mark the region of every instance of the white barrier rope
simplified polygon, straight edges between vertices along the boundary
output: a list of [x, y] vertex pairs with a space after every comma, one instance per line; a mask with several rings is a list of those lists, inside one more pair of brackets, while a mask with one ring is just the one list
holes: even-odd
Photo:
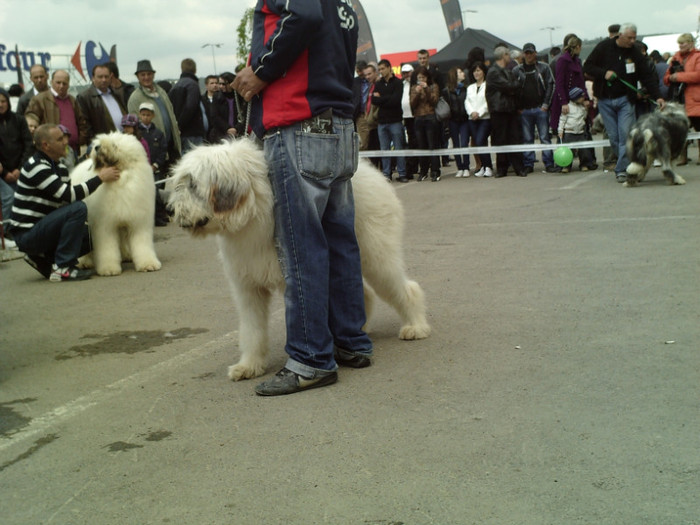
[[[430, 150], [373, 150], [360, 152], [360, 157], [405, 157], [442, 155], [496, 153], [555, 150], [562, 146], [573, 149], [586, 148], [593, 148], [610, 146], [609, 139], [604, 140], [584, 141], [569, 143], [535, 144], [527, 144], [500, 146], [489, 146], [454, 148], [446, 148]], [[700, 138], [700, 132], [688, 133], [688, 140], [691, 140]]]
[[[604, 147], [610, 145], [609, 140], [584, 141], [571, 143], [543, 144], [529, 144], [498, 146], [467, 147], [461, 148], [449, 148], [430, 150], [378, 150], [362, 151], [358, 154], [363, 158], [370, 157], [412, 157], [423, 156], [465, 154], [476, 154], [487, 153], [536, 151], [555, 150], [563, 146], [571, 149]], [[688, 133], [688, 140], [700, 139], [700, 132]], [[155, 182], [156, 185], [164, 184], [174, 178], [170, 177]]]

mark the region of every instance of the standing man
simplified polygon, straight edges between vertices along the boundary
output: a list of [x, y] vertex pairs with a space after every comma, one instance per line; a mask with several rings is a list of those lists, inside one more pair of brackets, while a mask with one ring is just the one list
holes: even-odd
[[92, 75], [93, 85], [78, 95], [77, 100], [86, 119], [88, 126], [87, 137], [88, 143], [98, 134], [107, 133], [115, 131], [122, 131], [121, 121], [126, 112], [126, 105], [122, 98], [111, 90], [110, 86], [112, 77], [112, 73], [106, 64], [101, 64], [93, 67]]
[[[503, 46], [497, 46], [494, 51], [495, 62], [489, 67], [486, 78], [486, 97], [492, 126], [491, 139], [492, 145], [496, 146], [521, 144], [522, 128], [517, 110], [517, 97], [520, 90], [520, 85], [517, 77], [507, 67], [510, 61], [510, 54], [508, 48]], [[498, 152], [497, 157], [497, 169], [496, 178], [505, 177], [511, 164], [517, 176], [528, 176], [523, 166], [522, 154], [519, 152], [503, 153]]]
[[[549, 129], [549, 111], [554, 91], [554, 78], [548, 63], [537, 61], [537, 52], [534, 44], [526, 43], [523, 47], [524, 62], [513, 69], [513, 73], [517, 76], [521, 86], [519, 96], [519, 106], [521, 110], [522, 131], [524, 144], [534, 144], [535, 128], [542, 144], [551, 144]], [[552, 150], [546, 150], [541, 153], [546, 172], [551, 173], [562, 171], [554, 163]], [[533, 173], [536, 156], [534, 151], [530, 151], [523, 154], [524, 168], [527, 173]]]
[[[401, 69], [403, 87], [402, 104], [403, 122], [407, 138], [407, 145], [409, 149], [417, 149], [418, 145], [415, 130], [415, 121], [410, 103], [410, 92], [412, 75], [415, 68], [410, 64], [404, 64]], [[411, 181], [418, 172], [418, 163], [419, 157], [412, 156], [406, 159], [406, 164], [407, 178]]]
[[181, 77], [168, 94], [172, 104], [181, 136], [183, 153], [196, 146], [201, 145], [204, 141], [209, 127], [209, 123], [199, 89], [199, 83], [196, 73], [196, 64], [194, 60], [187, 58], [181, 61]]
[[120, 78], [120, 74], [119, 69], [116, 63], [112, 61], [105, 63], [111, 72], [110, 85], [112, 92], [121, 97], [125, 104], [128, 102], [130, 96], [134, 92], [135, 88], [132, 84], [123, 82]]
[[80, 157], [80, 146], [86, 144], [88, 140], [88, 125], [77, 101], [73, 96], [68, 94], [70, 79], [68, 72], [64, 70], [55, 70], [52, 75], [50, 89], [39, 94], [30, 100], [26, 113], [34, 115], [39, 124], [60, 124], [66, 127], [70, 133], [69, 144], [75, 153], [76, 157]]
[[[139, 85], [128, 99], [127, 108], [129, 113], [138, 114], [140, 105], [145, 102], [149, 102], [153, 104], [155, 112], [153, 124], [165, 134], [168, 151], [168, 163], [175, 162], [181, 155], [181, 145], [180, 134], [173, 108], [166, 92], [154, 82], [155, 71], [151, 65], [150, 60], [140, 60], [137, 64], [136, 74]], [[166, 172], [167, 167], [163, 167]]]
[[[405, 150], [405, 131], [402, 120], [402, 108], [403, 82], [395, 76], [388, 60], [384, 59], [378, 63], [379, 77], [372, 98], [372, 104], [378, 106], [378, 133], [381, 150], [393, 150]], [[406, 171], [406, 157], [396, 157], [396, 163], [400, 182], [408, 182]], [[392, 181], [391, 157], [382, 157], [382, 171], [389, 181]]]
[[121, 172], [115, 167], [104, 167], [92, 178], [80, 184], [72, 185], [66, 167], [59, 161], [65, 151], [64, 134], [57, 125], [45, 124], [39, 126], [35, 132], [34, 141], [38, 151], [26, 161], [22, 168], [13, 206], [10, 227], [18, 248], [27, 254], [25, 260], [52, 282], [83, 280], [90, 277], [93, 271], [76, 268], [78, 257], [90, 251], [87, 227], [87, 208], [83, 200], [103, 183], [118, 180]]
[[354, 206], [351, 179], [358, 163], [358, 149], [353, 127], [352, 81], [357, 48], [358, 20], [349, 0], [258, 0], [254, 17], [250, 64], [237, 75], [233, 87], [247, 100], [252, 100], [252, 117], [255, 133], [264, 139], [264, 148], [274, 195], [275, 235], [286, 283], [285, 293], [287, 340], [285, 349], [289, 356], [285, 367], [273, 378], [258, 385], [255, 390], [258, 395], [282, 395], [331, 384], [337, 381], [337, 364], [359, 368], [371, 365], [372, 342], [362, 328], [365, 318], [359, 250], [354, 230]]
[[206, 114], [207, 119], [209, 124], [209, 128], [207, 132], [207, 140], [211, 143], [211, 137], [214, 132], [214, 111], [213, 106], [215, 99], [218, 95], [219, 91], [218, 76], [214, 75], [208, 75], [205, 79], [205, 91], [202, 95], [201, 98]]
[[30, 69], [30, 79], [33, 84], [33, 88], [21, 96], [18, 102], [16, 113], [19, 115], [24, 115], [31, 99], [38, 94], [48, 90], [48, 74], [46, 68], [40, 64], [35, 64]]
[[626, 148], [626, 139], [635, 120], [635, 109], [636, 93], [621, 81], [636, 87], [638, 81], [662, 109], [666, 102], [660, 96], [655, 70], [649, 62], [635, 46], [637, 27], [630, 23], [621, 25], [619, 37], [603, 40], [597, 45], [584, 63], [583, 72], [594, 79], [593, 91], [598, 100], [598, 109], [610, 140], [612, 152], [617, 154], [617, 162], [614, 168], [617, 182], [627, 181], [626, 169], [629, 164]]

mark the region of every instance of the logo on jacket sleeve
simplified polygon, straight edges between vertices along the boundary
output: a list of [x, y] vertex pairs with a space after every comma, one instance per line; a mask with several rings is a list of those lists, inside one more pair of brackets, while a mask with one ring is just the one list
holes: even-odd
[[352, 30], [355, 26], [355, 20], [354, 11], [351, 6], [349, 0], [340, 0], [340, 4], [337, 9], [338, 15], [340, 19], [340, 27], [345, 30]]

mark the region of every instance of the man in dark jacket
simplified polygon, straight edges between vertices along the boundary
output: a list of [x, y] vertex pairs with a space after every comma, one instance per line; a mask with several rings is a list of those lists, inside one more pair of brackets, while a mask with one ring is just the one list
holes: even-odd
[[308, 1], [304, 0], [258, 0], [254, 15], [250, 65], [239, 72], [233, 87], [248, 101], [252, 101], [251, 118], [256, 134], [264, 139], [264, 150], [274, 195], [275, 239], [285, 278], [286, 336], [287, 364], [274, 377], [258, 385], [255, 390], [258, 395], [282, 395], [336, 383], [338, 364], [358, 368], [371, 365], [372, 342], [362, 328], [366, 321], [359, 251], [354, 229], [354, 202], [351, 183], [359, 154], [354, 134], [352, 88], [358, 36], [358, 18], [347, 0]]
[[16, 111], [17, 115], [24, 115], [31, 99], [40, 93], [49, 90], [47, 69], [42, 64], [35, 64], [30, 69], [30, 79], [33, 84], [33, 88], [25, 92], [19, 99]]
[[[613, 153], [617, 153], [617, 163], [615, 167], [616, 180], [623, 183], [627, 180], [626, 169], [629, 164], [626, 148], [626, 139], [635, 120], [635, 108], [636, 94], [633, 90], [639, 81], [649, 94], [651, 99], [655, 99], [660, 108], [666, 104], [660, 94], [655, 72], [649, 62], [635, 46], [637, 27], [631, 24], [623, 24], [620, 29], [620, 33], [616, 38], [606, 39], [600, 42], [591, 53], [584, 64], [583, 72], [594, 79], [594, 94], [598, 100], [598, 109], [609, 137]], [[625, 85], [622, 81], [632, 86]]]
[[125, 101], [110, 88], [112, 73], [106, 64], [101, 64], [93, 67], [92, 76], [93, 85], [77, 96], [77, 101], [88, 124], [87, 139], [89, 143], [98, 134], [116, 131], [122, 131], [121, 118], [127, 113]]
[[[508, 48], [503, 46], [498, 46], [494, 51], [495, 62], [489, 68], [486, 78], [486, 98], [492, 125], [491, 140], [492, 145], [497, 146], [517, 144], [521, 144], [522, 130], [517, 109], [518, 94], [521, 87], [517, 77], [506, 67], [510, 61], [510, 54]], [[523, 166], [522, 154], [518, 151], [510, 153], [497, 153], [497, 169], [496, 178], [505, 177], [509, 166], [511, 164], [517, 176], [528, 176]]]
[[180, 78], [170, 91], [168, 95], [172, 103], [182, 140], [182, 149], [183, 153], [194, 147], [203, 143], [207, 135], [209, 124], [204, 106], [201, 99], [198, 80], [196, 76], [196, 64], [193, 59], [185, 58], [181, 64], [181, 74]]
[[[392, 144], [394, 150], [405, 150], [405, 131], [402, 120], [403, 116], [402, 106], [403, 82], [394, 75], [389, 60], [383, 59], [377, 64], [380, 77], [375, 84], [375, 89], [372, 95], [372, 104], [378, 106], [378, 134], [381, 150], [391, 150]], [[398, 182], [408, 182], [405, 157], [396, 157], [396, 164], [399, 175]], [[391, 168], [391, 157], [382, 157], [382, 171], [389, 181], [392, 181]]]
[[[524, 144], [534, 144], [535, 128], [542, 144], [551, 144], [549, 132], [549, 111], [554, 91], [554, 78], [548, 63], [537, 61], [537, 52], [534, 44], [526, 43], [523, 47], [524, 61], [512, 70], [517, 77], [521, 85], [519, 96], [519, 107], [521, 111], [522, 131]], [[551, 173], [560, 171], [554, 164], [552, 150], [544, 150], [541, 155], [546, 171]], [[530, 151], [523, 154], [524, 167], [527, 173], [533, 173], [536, 156], [534, 151]]]

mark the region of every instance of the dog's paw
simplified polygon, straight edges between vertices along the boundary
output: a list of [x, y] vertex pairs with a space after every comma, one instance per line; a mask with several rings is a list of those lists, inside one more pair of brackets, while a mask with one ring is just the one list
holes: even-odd
[[161, 269], [162, 265], [160, 261], [156, 259], [151, 261], [143, 262], [135, 266], [136, 271], [143, 272], [148, 272], [157, 271]]
[[240, 362], [234, 365], [233, 365], [228, 368], [228, 377], [235, 382], [243, 379], [251, 379], [265, 374], [265, 368], [264, 364], [247, 364]]
[[86, 254], [86, 255], [79, 258], [78, 261], [78, 267], [84, 269], [93, 268], [94, 266], [94, 262], [91, 254]]
[[686, 181], [681, 176], [677, 175], [676, 174], [673, 183], [675, 185], [682, 185], [686, 184]]
[[114, 276], [121, 275], [122, 269], [120, 265], [116, 266], [98, 266], [96, 269], [96, 273], [101, 276]]
[[426, 323], [420, 324], [414, 324], [404, 325], [400, 330], [399, 334], [399, 338], [403, 340], [414, 340], [425, 339], [430, 335], [431, 331], [431, 327]]

